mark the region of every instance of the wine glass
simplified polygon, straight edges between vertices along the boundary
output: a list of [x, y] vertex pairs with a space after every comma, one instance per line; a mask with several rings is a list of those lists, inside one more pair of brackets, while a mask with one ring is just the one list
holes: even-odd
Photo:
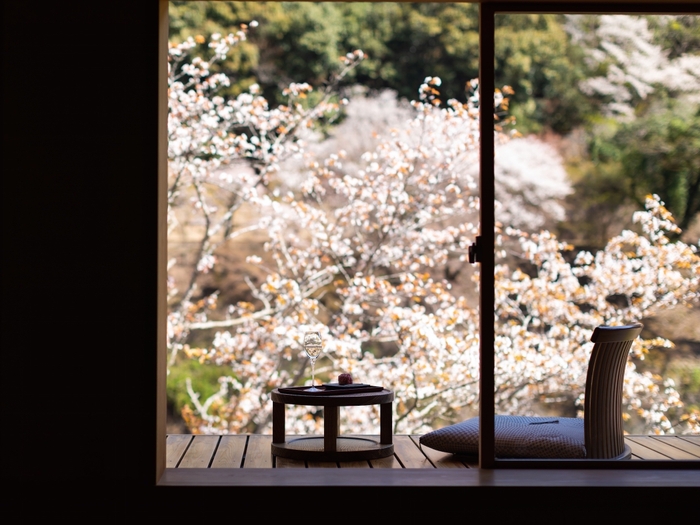
[[322, 350], [323, 344], [319, 331], [310, 331], [304, 333], [303, 344], [304, 349], [311, 361], [312, 369], [312, 386], [305, 391], [312, 392], [320, 392], [321, 390], [315, 387], [315, 362]]

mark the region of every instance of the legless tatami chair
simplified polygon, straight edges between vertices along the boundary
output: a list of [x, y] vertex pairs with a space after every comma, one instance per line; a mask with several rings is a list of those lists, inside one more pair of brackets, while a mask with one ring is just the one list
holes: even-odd
[[[525, 416], [495, 416], [495, 455], [500, 458], [583, 459], [630, 459], [631, 452], [624, 442], [622, 411], [622, 390], [627, 358], [634, 339], [640, 335], [643, 326], [640, 322], [624, 326], [599, 326], [594, 330], [591, 339], [594, 344], [589, 361], [585, 390], [584, 418], [535, 417]], [[439, 429], [424, 435], [420, 439], [420, 444], [437, 450], [467, 456], [478, 456], [479, 417], [475, 417], [460, 423]]]

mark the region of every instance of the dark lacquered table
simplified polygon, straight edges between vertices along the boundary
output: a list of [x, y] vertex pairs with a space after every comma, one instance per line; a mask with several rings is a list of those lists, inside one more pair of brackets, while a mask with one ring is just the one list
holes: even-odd
[[[351, 461], [377, 459], [393, 455], [394, 447], [392, 439], [393, 431], [392, 403], [394, 399], [394, 392], [380, 387], [359, 388], [355, 390], [331, 391], [316, 393], [306, 392], [306, 386], [272, 390], [271, 396], [273, 403], [273, 430], [272, 453], [277, 456], [293, 459], [325, 461]], [[339, 407], [366, 406], [369, 405], [380, 405], [380, 440], [360, 436], [339, 436]], [[285, 405], [323, 406], [324, 436], [299, 437], [286, 436]]]

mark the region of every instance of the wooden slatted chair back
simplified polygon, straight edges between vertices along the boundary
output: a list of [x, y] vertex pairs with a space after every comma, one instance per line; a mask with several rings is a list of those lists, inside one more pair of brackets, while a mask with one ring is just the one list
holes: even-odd
[[643, 326], [640, 322], [625, 326], [600, 326], [595, 329], [591, 339], [594, 344], [588, 367], [584, 403], [584, 422], [586, 457], [592, 459], [610, 459], [622, 456], [625, 452], [622, 413], [622, 396], [624, 376], [628, 355], [634, 340], [641, 332]]

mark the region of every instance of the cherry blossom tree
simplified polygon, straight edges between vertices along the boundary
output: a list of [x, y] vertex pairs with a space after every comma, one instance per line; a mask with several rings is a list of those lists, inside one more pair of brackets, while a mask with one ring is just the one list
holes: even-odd
[[[653, 36], [646, 17], [627, 15], [566, 15], [567, 21], [566, 28], [574, 42], [585, 48], [589, 67], [601, 73], [582, 82], [581, 87], [586, 94], [604, 97], [606, 113], [621, 120], [633, 119], [636, 106], [660, 87], [685, 97], [688, 103], [695, 104], [700, 102], [700, 54], [684, 53], [674, 57], [669, 57], [669, 52], [653, 42]], [[672, 23], [675, 16], [655, 16], [658, 24]]]
[[[590, 216], [608, 215], [610, 221], [620, 221], [621, 203], [636, 207], [642, 206], [648, 193], [660, 195], [683, 229], [692, 229], [700, 211], [700, 177], [697, 151], [700, 134], [700, 18], [687, 14], [646, 16], [618, 15], [566, 15], [566, 27], [574, 43], [581, 47], [589, 67], [589, 77], [578, 84], [594, 105], [600, 105], [601, 113], [589, 115], [588, 123], [582, 130], [586, 146], [578, 159], [572, 159], [581, 196], [568, 220], [588, 222]], [[594, 232], [603, 230], [594, 225], [580, 229], [590, 231], [587, 242], [601, 244]]]
[[[272, 388], [309, 383], [309, 367], [299, 341], [305, 329], [319, 329], [325, 342], [324, 355], [317, 363], [316, 376], [329, 380], [346, 371], [363, 383], [382, 385], [397, 392], [393, 415], [396, 433], [421, 432], [453, 421], [478, 404], [478, 269], [466, 264], [468, 249], [478, 231], [479, 191], [474, 169], [478, 164], [478, 91], [465, 103], [439, 99], [440, 78], [426, 77], [408, 119], [376, 138], [361, 156], [346, 165], [341, 136], [335, 138], [340, 148], [322, 157], [312, 156], [306, 146], [319, 122], [335, 119], [344, 103], [330, 86], [310, 103], [313, 88], [305, 84], [292, 84], [285, 92], [289, 102], [274, 109], [253, 89], [229, 101], [215, 95], [227, 78], [209, 73], [209, 63], [191, 56], [196, 40], [171, 47], [169, 138], [169, 224], [172, 235], [197, 239], [189, 259], [172, 257], [168, 325], [171, 364], [183, 357], [221, 366], [218, 392], [204, 399], [188, 384], [192, 405], [182, 412], [191, 430], [197, 433], [270, 432]], [[700, 262], [696, 247], [669, 241], [667, 233], [676, 227], [659, 199], [650, 196], [646, 211], [637, 214], [640, 232], [624, 231], [599, 253], [565, 258], [567, 247], [548, 232], [531, 233], [500, 224], [494, 319], [498, 412], [526, 414], [535, 411], [538, 401], [565, 395], [581, 405], [591, 330], [601, 324], [618, 324], [642, 318], [670, 305], [697, 303]], [[656, 432], [699, 431], [697, 414], [687, 413], [672, 384], [638, 371], [630, 360], [625, 381], [626, 417]], [[245, 267], [261, 276], [257, 281], [244, 274], [249, 299], [220, 306], [218, 293], [202, 294], [202, 279], [215, 268], [220, 250], [255, 233], [260, 241], [247, 255]], [[378, 433], [377, 407], [358, 407], [342, 415], [341, 426], [354, 432]], [[311, 408], [288, 409], [289, 427], [298, 434], [320, 431], [322, 423]], [[237, 35], [213, 36], [214, 61], [245, 36], [245, 27]], [[671, 345], [671, 341], [639, 341], [632, 352], [640, 360], [651, 345]], [[345, 56], [340, 76], [365, 56], [360, 50]], [[498, 113], [507, 106], [506, 90], [495, 93], [494, 106]], [[510, 140], [501, 126], [494, 131], [499, 147]], [[516, 215], [517, 200], [502, 205]]]

